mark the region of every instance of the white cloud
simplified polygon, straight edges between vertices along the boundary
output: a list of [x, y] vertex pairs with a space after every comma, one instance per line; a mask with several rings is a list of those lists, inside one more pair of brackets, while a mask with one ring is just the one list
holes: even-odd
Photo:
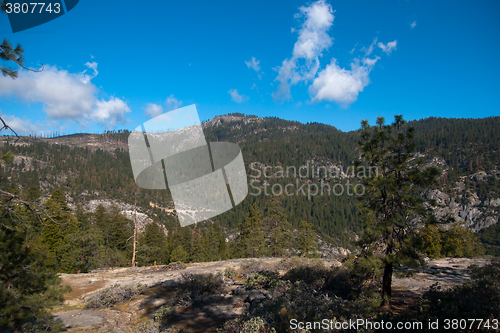
[[108, 126], [113, 127], [117, 124], [115, 123], [118, 122], [125, 123], [125, 114], [131, 112], [131, 111], [127, 104], [120, 99], [113, 97], [107, 101], [103, 100], [99, 100], [96, 102], [96, 106], [92, 115], [93, 120], [97, 118], [98, 122], [108, 124]]
[[417, 25], [416, 21], [415, 21], [410, 24], [410, 25], [412, 29], [415, 28], [416, 24]]
[[0, 77], [0, 96], [16, 97], [27, 102], [42, 103], [44, 111], [49, 119], [70, 120], [85, 122], [96, 120], [105, 124], [114, 124], [125, 121], [124, 115], [130, 111], [126, 103], [115, 97], [108, 101], [98, 101], [96, 97], [98, 89], [91, 81], [97, 74], [97, 62], [84, 64], [95, 71], [92, 76], [84, 73], [71, 73], [66, 70], [51, 66], [45, 66], [44, 71], [38, 73], [19, 71], [19, 77], [15, 80], [5, 77]]
[[168, 111], [177, 109], [178, 108], [183, 104], [183, 102], [175, 98], [176, 97], [172, 94], [168, 97], [167, 98], [165, 104]]
[[183, 103], [183, 102], [179, 100], [172, 94], [165, 100], [165, 109], [162, 105], [153, 103], [149, 103], [143, 108], [145, 112], [146, 115], [152, 118], [153, 118], [162, 114], [165, 112], [171, 111], [176, 109], [180, 107]]
[[[97, 68], [98, 64], [95, 62], [88, 62], [84, 64], [86, 66], [91, 69], [93, 69], [93, 77], [96, 77], [98, 74]], [[84, 72], [85, 74], [85, 71]]]
[[277, 90], [273, 95], [274, 100], [287, 100], [291, 98], [290, 90], [290, 86], [298, 83], [302, 81], [309, 81], [314, 78], [319, 68], [319, 58], [324, 50], [329, 48], [333, 42], [332, 38], [327, 33], [334, 21], [334, 16], [331, 6], [321, 0], [310, 5], [309, 7], [303, 6], [299, 8], [300, 12], [295, 17], [297, 18], [306, 17], [299, 31], [299, 35], [297, 41], [294, 46], [291, 58], [283, 61], [281, 67], [277, 68], [279, 74], [275, 80], [280, 82]]
[[[16, 133], [20, 135], [23, 134], [28, 134], [39, 131], [40, 127], [33, 124], [32, 124], [30, 120], [24, 120], [15, 116], [11, 115], [7, 115], [3, 114], [0, 110], [0, 114], [3, 119], [7, 125], [11, 127]], [[1, 132], [4, 134], [11, 135], [12, 133], [8, 133], [8, 129]]]
[[379, 42], [377, 45], [378, 47], [382, 49], [382, 51], [389, 55], [394, 49], [396, 49], [397, 44], [397, 40], [395, 40], [395, 41], [387, 43], [387, 45], [382, 44], [384, 43]]
[[374, 49], [374, 47], [377, 41], [377, 37], [376, 39], [375, 37], [371, 45], [367, 48], [364, 47], [360, 49], [363, 51], [365, 51], [365, 57], [369, 56], [373, 51]]
[[251, 68], [257, 72], [261, 71], [260, 70], [260, 62], [258, 59], [257, 61], [255, 57], [252, 57], [250, 61], [245, 61], [245, 65], [246, 64], [248, 68]]
[[249, 99], [249, 97], [244, 95], [240, 95], [236, 89], [232, 89], [227, 92], [230, 94], [232, 100], [237, 103], [241, 103]]
[[160, 105], [152, 103], [148, 103], [144, 108], [146, 115], [151, 116], [149, 117], [153, 118], [162, 114], [163, 112], [163, 107]]
[[351, 70], [340, 68], [337, 64], [335, 59], [323, 70], [319, 72], [318, 76], [313, 82], [309, 89], [313, 102], [318, 102], [323, 100], [332, 101], [342, 104], [350, 104], [357, 100], [358, 94], [370, 83], [369, 74], [374, 65], [379, 58], [373, 59], [364, 58], [361, 65], [358, 59], [351, 64]]

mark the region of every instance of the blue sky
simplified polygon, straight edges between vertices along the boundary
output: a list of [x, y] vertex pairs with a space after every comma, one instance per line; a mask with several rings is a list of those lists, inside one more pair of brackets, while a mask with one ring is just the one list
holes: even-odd
[[23, 46], [27, 65], [38, 69], [43, 62], [45, 69], [41, 74], [21, 71], [18, 80], [0, 76], [0, 113], [19, 133], [82, 132], [101, 132], [107, 129], [133, 129], [155, 115], [182, 106], [196, 104], [200, 119], [207, 120], [217, 115], [236, 112], [308, 122], [326, 123], [345, 131], [359, 129], [362, 118], [374, 123], [377, 115], [392, 120], [394, 114], [402, 114], [407, 121], [431, 116], [473, 118], [500, 115], [500, 61], [500, 2], [491, 0], [477, 1], [295, 1], [216, 1], [104, 1], [82, 0], [72, 11], [50, 22], [22, 32], [13, 34], [6, 14], [0, 15], [0, 36]]

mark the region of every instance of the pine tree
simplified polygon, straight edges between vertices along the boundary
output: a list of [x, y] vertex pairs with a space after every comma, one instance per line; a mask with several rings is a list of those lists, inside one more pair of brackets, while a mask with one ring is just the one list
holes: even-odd
[[48, 261], [49, 265], [53, 270], [58, 271], [60, 270], [60, 264], [64, 252], [63, 249], [67, 241], [67, 236], [78, 230], [78, 222], [68, 206], [64, 194], [60, 189], [55, 189], [46, 204], [47, 208], [46, 212], [48, 216], [44, 219], [44, 224], [42, 228], [42, 236], [40, 240], [44, 247], [48, 249], [49, 256]]
[[275, 257], [279, 256], [283, 257], [285, 251], [291, 247], [293, 238], [291, 230], [291, 225], [288, 221], [279, 197], [273, 196], [271, 201], [271, 205], [270, 214], [268, 217], [268, 225], [270, 229], [269, 235], [271, 235], [270, 244], [270, 249], [271, 255]]
[[258, 257], [263, 254], [265, 245], [263, 227], [262, 212], [255, 202], [243, 221], [239, 223], [239, 234], [237, 239], [235, 252], [236, 256], [245, 258], [250, 257]]
[[163, 231], [157, 223], [153, 222], [146, 225], [146, 227], [142, 235], [139, 240], [139, 246], [141, 246], [148, 251], [148, 257], [147, 263], [152, 263], [156, 261], [158, 265], [167, 262], [167, 239]]
[[[373, 260], [375, 265], [383, 267], [382, 296], [384, 305], [390, 304], [393, 269], [403, 263], [415, 266], [419, 264], [419, 256], [417, 250], [414, 246], [413, 238], [416, 234], [418, 217], [423, 221], [433, 220], [432, 212], [424, 207], [424, 200], [420, 194], [423, 189], [436, 181], [439, 171], [435, 168], [427, 168], [422, 171], [422, 162], [414, 159], [414, 129], [407, 126], [401, 115], [397, 115], [392, 125], [385, 125], [382, 117], [378, 117], [376, 127], [370, 127], [367, 120], [363, 120], [360, 135], [360, 148], [365, 170], [363, 174], [359, 173], [365, 191], [359, 198], [359, 208], [363, 222], [363, 230], [360, 243], [363, 251], [363, 257]], [[367, 172], [368, 168], [376, 168], [377, 172]], [[360, 172], [360, 168], [356, 164], [356, 170]]]
[[315, 241], [316, 237], [316, 233], [314, 232], [313, 225], [305, 220], [303, 220], [300, 225], [298, 234], [299, 250], [301, 256], [312, 257], [317, 257], [317, 249], [318, 247]]

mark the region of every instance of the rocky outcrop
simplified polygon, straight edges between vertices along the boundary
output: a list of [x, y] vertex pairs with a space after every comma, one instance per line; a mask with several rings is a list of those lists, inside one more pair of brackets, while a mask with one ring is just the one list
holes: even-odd
[[[500, 199], [486, 199], [483, 203], [478, 197], [476, 193], [468, 191], [464, 194], [457, 195], [453, 197], [437, 189], [427, 191], [426, 198], [429, 200], [434, 200], [436, 204], [433, 208], [435, 214], [438, 219], [444, 219], [451, 216], [457, 222], [475, 232], [492, 225], [498, 223], [498, 210], [495, 208], [500, 206]], [[457, 202], [459, 198], [461, 202]]]
[[[138, 220], [137, 221], [139, 233], [144, 229], [146, 225], [154, 221], [146, 214], [139, 212], [139, 208], [129, 204], [122, 202], [118, 200], [108, 200], [102, 199], [100, 200], [91, 200], [87, 202], [84, 206], [84, 210], [88, 212], [95, 212], [96, 208], [101, 204], [106, 210], [110, 210], [113, 206], [117, 208], [124, 216], [132, 221]], [[163, 231], [166, 232], [166, 230]]]

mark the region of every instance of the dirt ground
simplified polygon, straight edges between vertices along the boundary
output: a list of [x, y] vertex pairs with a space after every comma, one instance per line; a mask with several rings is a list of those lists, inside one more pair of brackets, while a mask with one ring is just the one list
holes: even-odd
[[[53, 315], [64, 323], [67, 331], [77, 332], [84, 331], [104, 331], [127, 332], [131, 326], [140, 322], [142, 318], [149, 314], [150, 309], [159, 307], [164, 300], [169, 287], [179, 280], [184, 273], [200, 274], [205, 273], [216, 273], [230, 267], [237, 269], [245, 262], [251, 260], [258, 260], [265, 266], [272, 266], [279, 263], [279, 258], [263, 258], [259, 259], [237, 259], [215, 262], [189, 264], [186, 269], [168, 270], [168, 266], [128, 268], [121, 268], [102, 270], [84, 274], [60, 274], [63, 284], [71, 286], [72, 292], [65, 295], [65, 301], [62, 307], [54, 309]], [[441, 258], [427, 261], [426, 265], [416, 271], [409, 277], [400, 277], [396, 274], [393, 281], [393, 303], [396, 308], [404, 309], [406, 305], [414, 300], [436, 282], [445, 288], [460, 284], [470, 279], [467, 269], [470, 265], [477, 265], [482, 266], [491, 262], [487, 259], [477, 258], [473, 259], [459, 258]], [[223, 293], [214, 300], [214, 304], [209, 304], [200, 309], [181, 308], [179, 314], [182, 320], [179, 328], [187, 328], [195, 332], [213, 332], [225, 320], [236, 317], [248, 311], [248, 303], [231, 292], [239, 285], [233, 285], [226, 288]], [[91, 295], [101, 290], [117, 284], [123, 285], [144, 284], [151, 288], [148, 293], [134, 300], [109, 309], [84, 309], [85, 300]], [[338, 260], [325, 260], [325, 266], [340, 265]]]

